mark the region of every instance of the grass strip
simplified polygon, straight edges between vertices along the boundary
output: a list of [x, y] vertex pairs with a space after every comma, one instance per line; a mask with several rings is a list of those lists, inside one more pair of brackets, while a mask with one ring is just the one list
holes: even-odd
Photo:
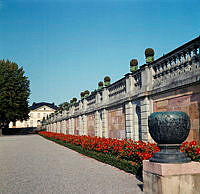
[[142, 169], [139, 167], [131, 165], [129, 161], [123, 159], [119, 159], [112, 155], [100, 152], [93, 151], [91, 150], [87, 150], [79, 146], [65, 142], [53, 138], [45, 137], [47, 136], [39, 135], [46, 139], [50, 140], [61, 145], [73, 150], [84, 155], [95, 159], [99, 161], [110, 165], [118, 168], [124, 171], [135, 175], [138, 176], [139, 179], [142, 179]]

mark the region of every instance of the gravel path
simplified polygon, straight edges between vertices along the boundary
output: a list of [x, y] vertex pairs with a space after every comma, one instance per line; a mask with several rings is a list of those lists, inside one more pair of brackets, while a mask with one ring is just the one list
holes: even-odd
[[6, 136], [0, 137], [0, 194], [30, 194], [32, 193], [36, 194], [45, 193], [52, 194], [50, 193], [85, 194], [98, 194], [103, 193], [101, 194], [114, 193], [112, 194], [125, 193], [139, 194], [142, 193], [139, 185], [143, 184], [135, 178], [135, 176], [108, 165], [82, 155], [62, 146], [56, 144], [37, 135], [28, 135], [24, 136]]

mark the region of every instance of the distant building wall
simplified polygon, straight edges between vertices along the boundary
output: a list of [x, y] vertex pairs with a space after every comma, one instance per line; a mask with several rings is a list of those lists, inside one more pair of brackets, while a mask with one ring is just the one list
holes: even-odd
[[55, 112], [55, 109], [53, 109], [47, 106], [43, 106], [39, 107], [35, 109], [30, 111], [29, 115], [29, 119], [24, 121], [16, 121], [16, 123], [11, 122], [9, 125], [9, 128], [19, 128], [36, 127], [40, 127], [41, 125], [41, 120], [42, 122], [43, 118], [46, 118], [51, 114]]

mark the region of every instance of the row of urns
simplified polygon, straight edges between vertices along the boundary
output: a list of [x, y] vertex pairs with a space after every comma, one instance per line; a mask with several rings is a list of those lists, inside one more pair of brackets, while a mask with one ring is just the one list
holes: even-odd
[[[145, 53], [146, 63], [150, 63], [154, 61], [154, 50], [151, 48], [147, 48], [146, 50], [145, 48]], [[106, 87], [110, 85], [111, 79], [109, 76], [105, 76], [104, 78], [104, 82], [100, 81], [98, 84], [98, 90], [101, 90], [104, 86]], [[136, 59], [132, 59], [130, 62], [130, 70], [131, 72], [135, 72], [138, 68], [138, 60]], [[81, 99], [83, 99], [89, 96], [90, 94], [91, 93], [87, 90], [84, 91], [80, 93]], [[74, 98], [69, 102], [74, 103], [76, 103], [77, 99], [75, 98]], [[96, 90], [92, 92], [98, 91]]]

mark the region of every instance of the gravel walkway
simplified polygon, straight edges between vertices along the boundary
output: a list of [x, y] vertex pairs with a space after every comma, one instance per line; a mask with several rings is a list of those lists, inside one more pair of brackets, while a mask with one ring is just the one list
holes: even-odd
[[45, 193], [52, 194], [50, 193], [85, 194], [100, 194], [100, 193], [104, 194], [111, 193], [115, 194], [126, 193], [138, 194], [143, 193], [139, 187], [142, 183], [135, 178], [135, 176], [108, 165], [82, 155], [64, 147], [47, 140], [37, 135], [28, 135], [24, 136], [6, 136], [0, 137], [0, 194], [29, 194], [33, 193], [36, 194]]

